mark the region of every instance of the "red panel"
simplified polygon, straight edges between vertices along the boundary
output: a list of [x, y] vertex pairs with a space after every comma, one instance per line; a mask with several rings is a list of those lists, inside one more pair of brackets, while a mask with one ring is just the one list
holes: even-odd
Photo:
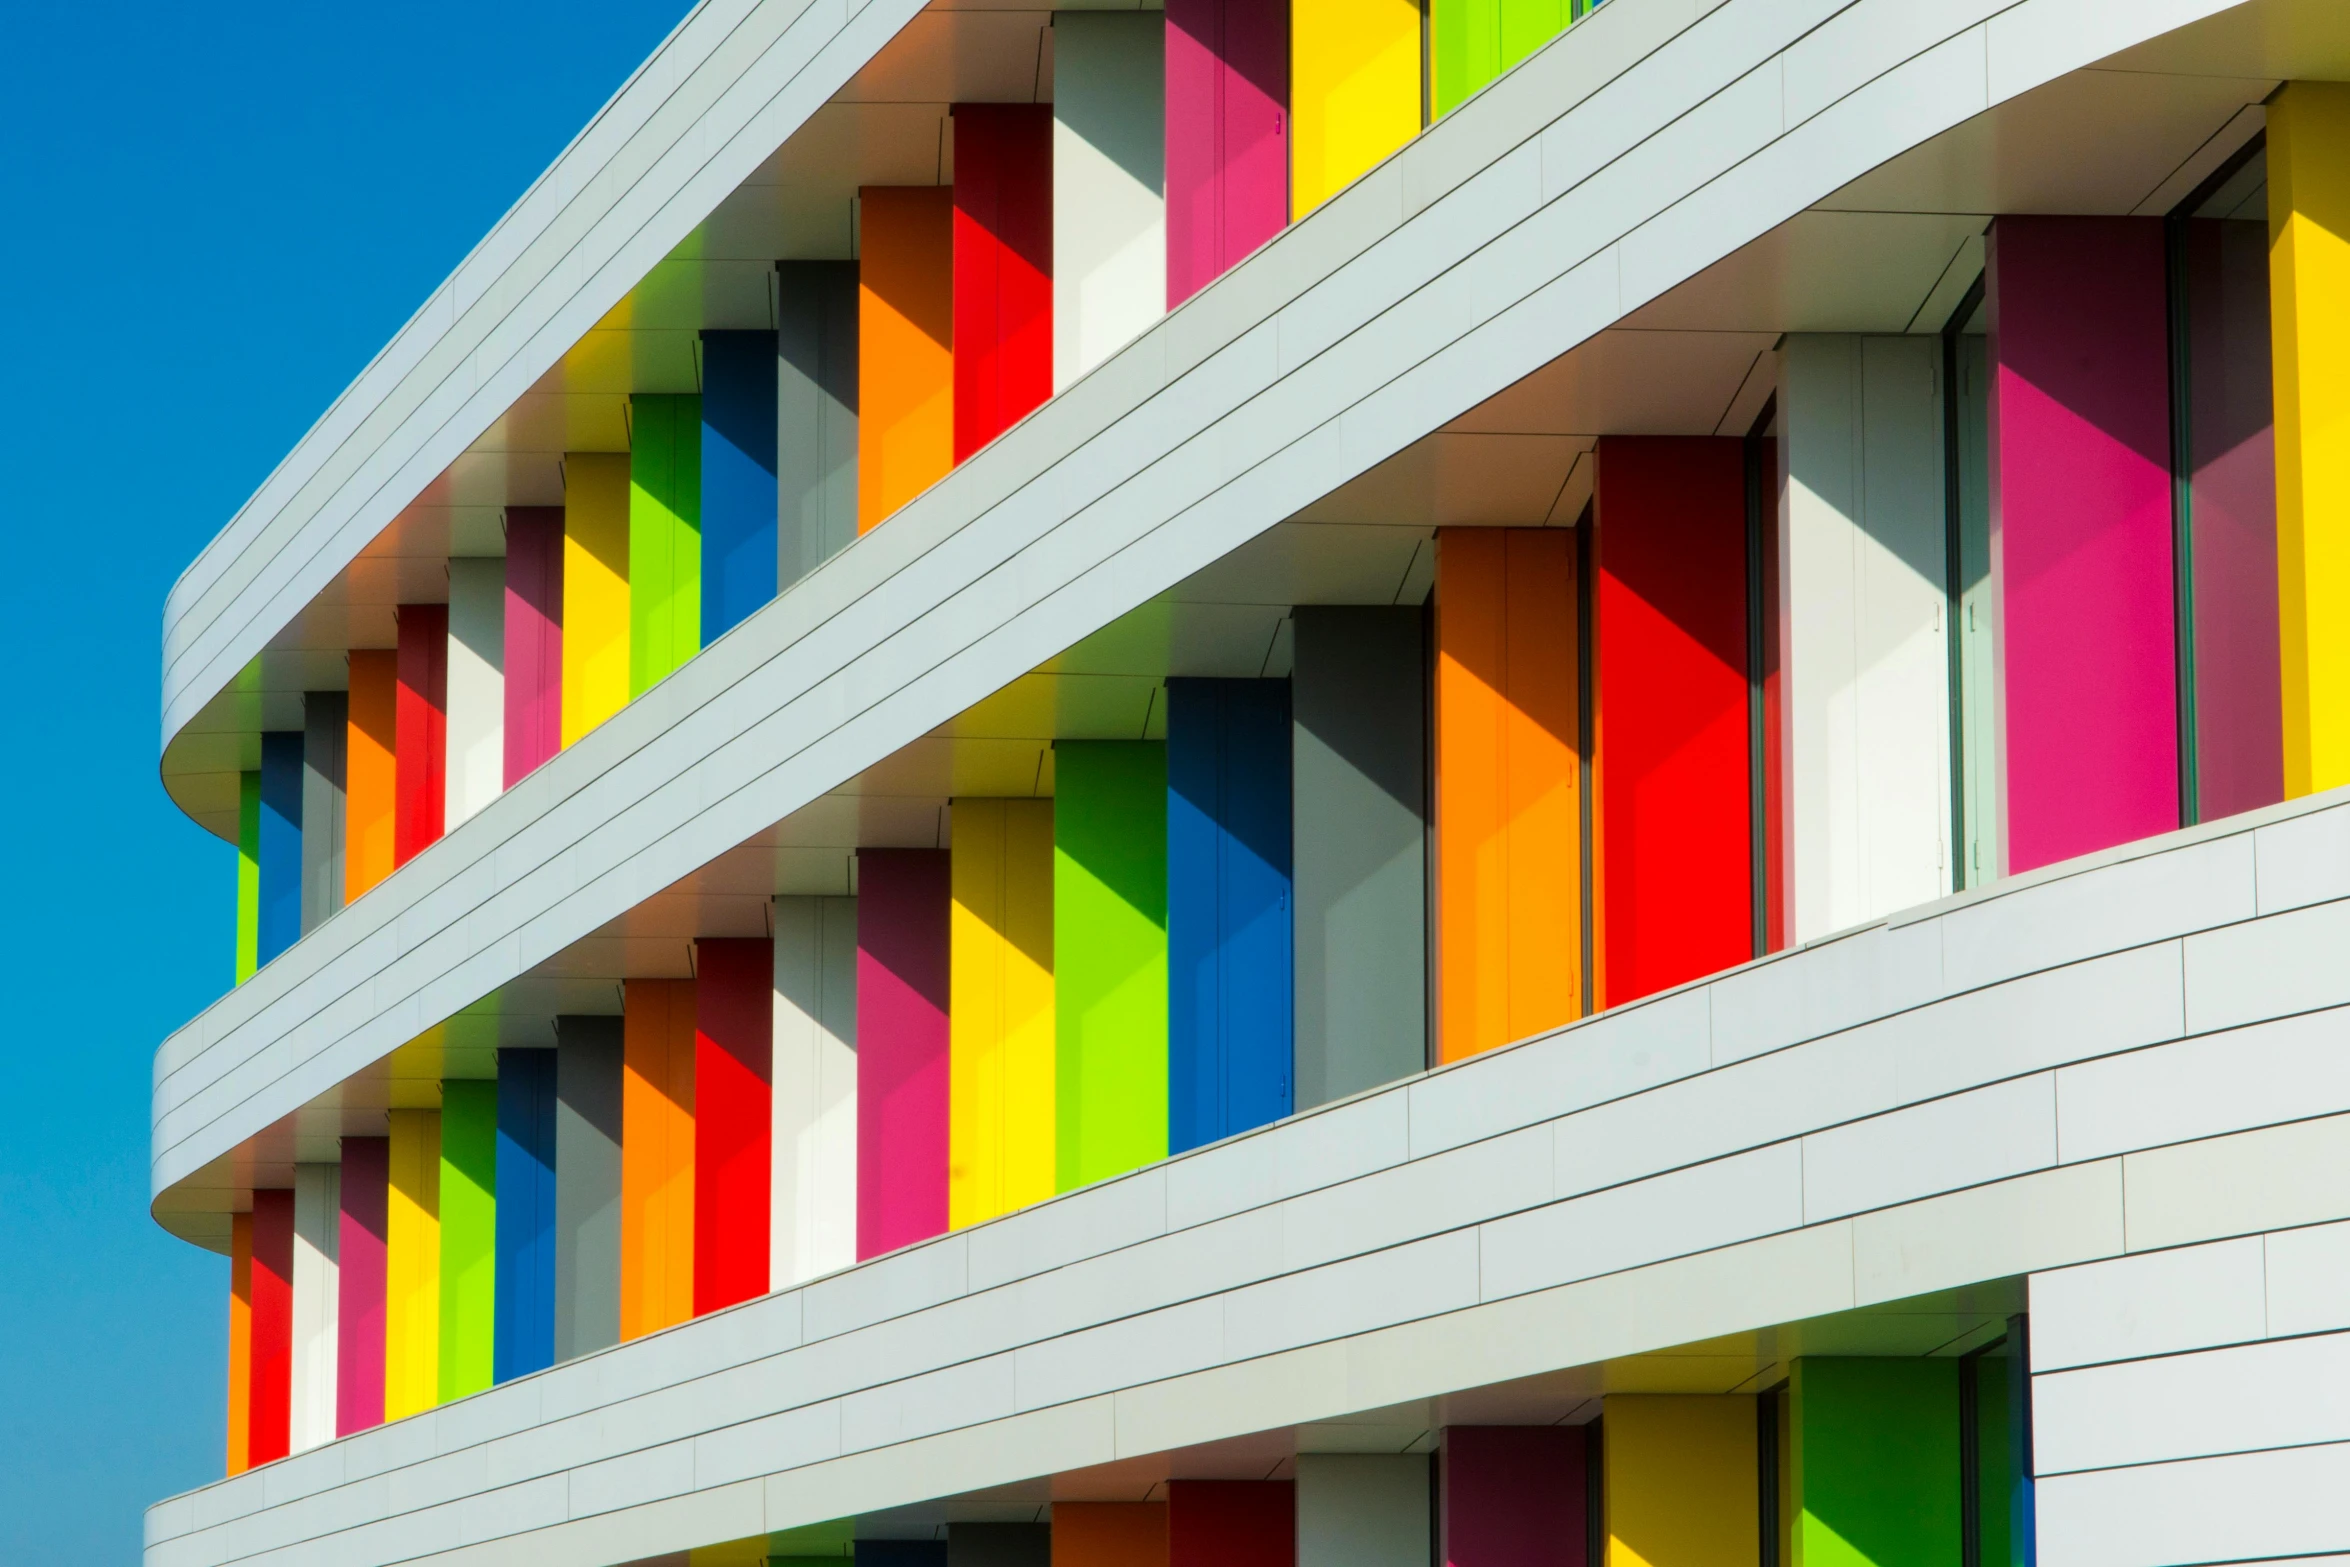
[[1171, 1481], [1169, 1485], [1169, 1567], [1295, 1567], [1295, 1487], [1289, 1482]]
[[767, 1293], [770, 1257], [773, 948], [771, 940], [730, 938], [698, 941], [695, 990], [694, 1311], [698, 1315]]
[[1595, 547], [1596, 804], [1599, 820], [1600, 1004], [1615, 1006], [1750, 959], [1753, 933], [1743, 442], [1731, 438], [1607, 438], [1599, 443]]
[[510, 507], [507, 513], [507, 566], [504, 602], [504, 786], [510, 788], [560, 750], [562, 603], [564, 515], [561, 507]]
[[1445, 1431], [1440, 1465], [1442, 1558], [1445, 1567], [1584, 1567], [1587, 1552], [1585, 1467], [1587, 1427], [1453, 1427]]
[[1040, 104], [957, 104], [952, 111], [955, 137], [953, 326], [954, 360], [954, 460], [959, 463], [1051, 396], [1053, 361], [1051, 108]]
[[287, 1456], [289, 1450], [293, 1304], [294, 1194], [290, 1189], [257, 1190], [253, 1197], [252, 1328], [249, 1460], [256, 1465]]
[[448, 615], [446, 604], [409, 604], [398, 610], [397, 678], [395, 728], [394, 867], [404, 863], [442, 836], [445, 813], [446, 714]]

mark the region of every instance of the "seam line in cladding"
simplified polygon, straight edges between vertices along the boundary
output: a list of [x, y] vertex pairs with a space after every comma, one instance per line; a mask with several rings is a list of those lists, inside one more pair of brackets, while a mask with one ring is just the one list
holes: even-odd
[[[2257, 1458], [2268, 1454], [2331, 1448], [2350, 1454], [2350, 1438], [2320, 1438], [2297, 1440], [2264, 1437], [2259, 1446], [2228, 1447], [2173, 1456], [2141, 1459], [2108, 1459], [2084, 1468], [2041, 1468], [2035, 1470], [2035, 1478], [2042, 1479], [2123, 1472], [2131, 1470], [2174, 1469], [2244, 1458]], [[2279, 1557], [2261, 1557], [2254, 1560], [2339, 1562], [2339, 1555], [2330, 1551]]]
[[[1054, 470], [1060, 468], [1062, 463], [1081, 455], [1078, 453], [1071, 453], [1056, 463], [1043, 474], [1025, 477], [1019, 485], [1015, 487], [1012, 493], [1016, 496], [1037, 484], [1044, 482], [1054, 476]], [[1214, 487], [1209, 493], [1209, 497], [1217, 496], [1230, 489], [1233, 484], [1238, 483], [1240, 475], [1225, 480]], [[633, 862], [647, 850], [640, 849], [633, 854], [622, 858], [619, 862], [618, 870], [623, 873], [633, 868]], [[1242, 335], [1243, 336], [1227, 347], [1234, 348], [1240, 348], [1245, 346], [1249, 341], [1261, 331], [1261, 322], [1260, 327]], [[1110, 431], [1114, 432], [1119, 424], [1135, 417], [1141, 410], [1132, 410], [1118, 416], [1110, 425]], [[730, 803], [747, 788], [753, 785], [746, 785], [728, 791], [726, 795], [721, 798], [720, 804]], [[1212, 355], [1200, 365], [1192, 368], [1201, 370], [1205, 370], [1215, 366], [1217, 361], [1222, 355], [1224, 351], [1220, 349], [1217, 354]], [[664, 837], [673, 837], [680, 832], [692, 832], [695, 827], [705, 825], [700, 823], [690, 823], [678, 828], [673, 828]], [[1254, 473], [1267, 459], [1260, 457], [1242, 470], [1241, 476], [1246, 476]], [[876, 584], [876, 589], [881, 586], [895, 581], [897, 577], [904, 574], [904, 570], [902, 566], [890, 571], [883, 584]], [[1413, 284], [1404, 297], [1408, 299], [1415, 297], [1423, 291], [1427, 285], [1423, 282]], [[1160, 395], [1176, 392], [1181, 383], [1180, 379], [1175, 386], [1162, 389], [1161, 393], [1153, 394], [1152, 398], [1143, 405], [1146, 409], [1151, 402], [1155, 402]], [[892, 692], [890, 697], [882, 699], [886, 701], [907, 696], [909, 689], [908, 685], [902, 685]], [[514, 930], [510, 929], [499, 933], [494, 937], [488, 939], [493, 942], [509, 939], [515, 934]], [[1137, 543], [1147, 540], [1164, 528], [1171, 525], [1167, 523], [1161, 523], [1143, 536], [1143, 540], [1136, 541]], [[1323, 358], [1325, 350], [1317, 349], [1314, 355], [1309, 359], [1308, 363], [1318, 362]], [[966, 523], [956, 528], [946, 536], [952, 539], [970, 524]], [[993, 476], [983, 474], [967, 482], [973, 484], [982, 483], [986, 479]], [[550, 854], [543, 864], [551, 866], [560, 854]], [[943, 510], [948, 501], [940, 501], [933, 505], [932, 511]], [[1644, 58], [1653, 59], [1668, 52], [1662, 48]], [[1325, 420], [1313, 427], [1318, 431], [1327, 429], [1329, 421]], [[813, 629], [820, 630], [831, 624], [831, 620], [839, 618], [838, 615], [830, 618], [821, 626]], [[939, 487], [943, 490], [954, 484], [955, 480], [951, 478]], [[559, 806], [556, 810], [551, 810], [544, 814], [549, 818], [558, 816]], [[715, 836], [715, 830], [706, 829], [699, 835], [704, 836]], [[1429, 207], [1425, 207], [1421, 209], [1422, 214], [1428, 214], [1436, 203], [1431, 203]], [[913, 518], [901, 519], [901, 528], [912, 522]], [[945, 553], [935, 545], [931, 549], [931, 554]], [[1378, 317], [1374, 316], [1364, 326], [1377, 324]], [[874, 709], [866, 708], [862, 716], [870, 717]], [[705, 808], [705, 815], [718, 808], [714, 806]], [[1137, 474], [1134, 481], [1128, 482], [1138, 482], [1146, 474]], [[1009, 628], [998, 628], [997, 632], [992, 634], [999, 635]], [[924, 563], [930, 563], [930, 557], [926, 555], [921, 558]], [[735, 741], [729, 744], [739, 744], [744, 737], [738, 736]], [[806, 755], [805, 749], [794, 760], [799, 760]], [[1514, 224], [1513, 228], [1521, 224], [1525, 221], [1521, 218]], [[598, 873], [602, 875], [611, 875], [612, 871], [608, 870]], [[488, 905], [484, 904], [477, 909], [477, 918], [480, 909], [486, 909]], [[1047, 537], [1058, 529], [1047, 529]], [[582, 795], [589, 793], [588, 789], [583, 789], [578, 792]], [[929, 674], [936, 675], [941, 672], [935, 668]], [[1425, 363], [1425, 355], [1421, 360], [1415, 361], [1415, 364]], [[839, 731], [835, 731], [835, 736], [828, 736], [827, 739], [833, 739], [837, 737]], [[762, 613], [773, 613], [775, 606], [770, 606], [770, 610]], [[489, 818], [490, 812], [484, 812], [485, 819]], [[441, 974], [452, 972], [452, 970], [442, 970]], [[513, 891], [511, 885], [503, 891]], [[253, 1000], [248, 1000], [247, 1005], [255, 1004]], [[974, 470], [978, 468], [977, 464], [970, 465]], [[940, 540], [938, 544], [943, 544], [946, 540]], [[1358, 328], [1356, 332], [1361, 333], [1362, 328]], [[1198, 504], [1205, 504], [1205, 498]], [[910, 561], [904, 564], [908, 565], [914, 564]], [[595, 781], [601, 783], [605, 781], [600, 779]], [[435, 974], [434, 979], [442, 976]], [[1187, 377], [1190, 372], [1187, 370], [1185, 373]], [[1296, 438], [1302, 441], [1303, 436]], [[1037, 422], [1032, 418], [1031, 423]], [[1059, 526], [1065, 526], [1068, 524], [1064, 523]], [[988, 508], [992, 512], [994, 507]], [[1163, 327], [1157, 330], [1164, 331]], [[1407, 373], [1399, 371], [1398, 374]], [[697, 714], [688, 716], [701, 716]], [[1496, 323], [1488, 323], [1489, 326]], [[1000, 462], [997, 466], [1003, 466]], [[703, 661], [697, 660], [697, 664]], [[1522, 142], [1517, 145], [1523, 146]], [[1627, 7], [1627, 12], [1631, 9]], [[1280, 318], [1276, 317], [1276, 322]], [[1440, 349], [1438, 353], [1444, 351]], [[721, 748], [721, 753], [725, 748]], [[535, 820], [532, 825], [536, 825]]]

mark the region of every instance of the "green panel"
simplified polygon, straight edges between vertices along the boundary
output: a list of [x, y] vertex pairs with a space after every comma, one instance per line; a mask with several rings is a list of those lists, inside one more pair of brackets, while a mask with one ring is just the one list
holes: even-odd
[[235, 982], [242, 985], [258, 970], [259, 884], [260, 775], [257, 771], [240, 773], [236, 897]]
[[1434, 113], [1443, 115], [1564, 30], [1577, 13], [1568, 0], [1433, 0], [1431, 87]]
[[454, 1080], [443, 1083], [440, 1188], [440, 1281], [439, 1398], [443, 1403], [490, 1387], [493, 1379], [495, 1276], [497, 1083], [493, 1080]]
[[1950, 1359], [1804, 1358], [1794, 1362], [1791, 1394], [1794, 1567], [1957, 1567], [1961, 1537], [1958, 1363]]
[[633, 699], [698, 652], [701, 645], [701, 477], [700, 473], [701, 399], [698, 395], [644, 394], [631, 398], [629, 535], [630, 693]]
[[1057, 1047], [1057, 1185], [1063, 1191], [1121, 1173], [1166, 1156], [1168, 1043], [1166, 899], [1166, 764], [1162, 741], [1063, 741], [1055, 745], [1054, 951]]
[[795, 1567], [804, 1563], [836, 1563], [852, 1555], [855, 1523], [853, 1519], [839, 1519], [773, 1533], [768, 1536], [769, 1567]]
[[1980, 1560], [1984, 1567], [2011, 1567], [2011, 1509], [2015, 1480], [2009, 1419], [2009, 1362], [1986, 1354], [1969, 1363], [1977, 1394], [1978, 1515], [1981, 1546]]

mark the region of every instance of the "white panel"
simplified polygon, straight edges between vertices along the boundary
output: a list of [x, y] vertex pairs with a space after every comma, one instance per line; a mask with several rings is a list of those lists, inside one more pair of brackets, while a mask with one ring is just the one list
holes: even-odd
[[2272, 1233], [2265, 1237], [2267, 1330], [2276, 1336], [2350, 1328], [2350, 1223], [2340, 1223]]
[[452, 830], [503, 792], [504, 716], [503, 635], [505, 563], [502, 558], [454, 559], [449, 562], [449, 641], [447, 674], [446, 829]]
[[1948, 819], [1948, 675], [1942, 625], [1946, 554], [1937, 344], [1931, 339], [1801, 335], [1788, 338], [1781, 365], [1781, 527], [1783, 704], [1794, 939], [1804, 942], [1934, 898], [1949, 890], [1944, 844]]
[[2059, 1128], [2065, 1158], [2078, 1159], [2203, 1138], [2350, 1109], [2350, 1053], [2342, 1049], [2350, 1018], [2337, 1008], [2065, 1067], [2058, 1075]]
[[2035, 1370], [2048, 1371], [2259, 1339], [2266, 1333], [2262, 1241], [2258, 1237], [2159, 1252], [2033, 1275], [2030, 1280], [2031, 1356]]
[[848, 898], [780, 897], [774, 900], [775, 993], [772, 1114], [771, 1288], [781, 1289], [851, 1265], [855, 1259], [856, 1133], [855, 901]]
[[1300, 1453], [1296, 1461], [1296, 1567], [1427, 1567], [1429, 1556], [1429, 1459], [1422, 1455], [1355, 1455]]
[[2341, 1500], [2350, 1494], [2350, 1443], [2045, 1478], [2035, 1487], [2039, 1567], [2167, 1567], [2171, 1564], [2229, 1562], [2350, 1550], [2350, 1510]]
[[1803, 1138], [1804, 1215], [1806, 1222], [1817, 1222], [1994, 1181], [2054, 1165], [2057, 1152], [2053, 1077], [2044, 1073], [1938, 1099]]
[[297, 1453], [333, 1440], [336, 1434], [339, 1300], [338, 1282], [339, 1164], [300, 1164], [295, 1167], [295, 1214], [290, 1431], [290, 1449]]
[[1055, 390], [1066, 387], [1159, 319], [1165, 308], [1163, 45], [1165, 26], [1160, 12], [1060, 14], [1053, 26], [1054, 174]]
[[2037, 1472], [2044, 1475], [2350, 1440], [2350, 1334], [2339, 1333], [2270, 1341], [2034, 1376], [2034, 1459]]

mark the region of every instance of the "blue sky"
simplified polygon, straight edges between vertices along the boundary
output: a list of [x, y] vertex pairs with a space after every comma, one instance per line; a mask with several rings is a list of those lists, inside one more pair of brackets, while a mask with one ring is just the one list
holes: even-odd
[[157, 782], [159, 622], [174, 577], [391, 334], [682, 15], [688, 0], [411, 0], [397, 7], [267, 3], [198, 7], [128, 3], [13, 7], [0, 75], [0, 278], [15, 305], [0, 376], [0, 627], [9, 669], [0, 816], [13, 827], [0, 920], [13, 981], [0, 1048], [0, 1562], [110, 1567], [138, 1561], [142, 1507], [222, 1472], [226, 1263], [165, 1236], [146, 1216], [150, 1064], [157, 1041], [227, 987], [232, 960], [232, 854], [175, 812]]

